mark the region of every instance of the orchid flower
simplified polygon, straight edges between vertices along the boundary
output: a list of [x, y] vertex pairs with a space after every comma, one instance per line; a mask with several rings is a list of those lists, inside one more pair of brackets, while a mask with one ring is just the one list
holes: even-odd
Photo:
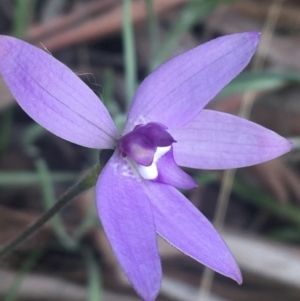
[[239, 268], [225, 243], [212, 225], [176, 188], [191, 189], [198, 186], [193, 179], [178, 166], [200, 169], [227, 169], [247, 166], [270, 160], [291, 150], [291, 144], [286, 139], [263, 127], [247, 120], [223, 113], [204, 109], [207, 103], [227, 84], [245, 68], [257, 48], [259, 33], [249, 32], [221, 37], [199, 46], [174, 58], [160, 66], [142, 82], [133, 99], [123, 134], [119, 133], [102, 102], [71, 70], [44, 51], [14, 37], [0, 36], [0, 73], [18, 103], [33, 119], [55, 135], [79, 145], [91, 148], [115, 150], [100, 175], [96, 187], [96, 199], [98, 214], [108, 239], [122, 269], [141, 298], [147, 301], [155, 300], [160, 288], [162, 274], [157, 242], [157, 233], [177, 249], [213, 270], [241, 283], [242, 279]]

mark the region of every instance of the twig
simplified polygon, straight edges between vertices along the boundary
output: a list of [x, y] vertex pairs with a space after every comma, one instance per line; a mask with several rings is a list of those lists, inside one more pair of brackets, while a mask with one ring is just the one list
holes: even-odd
[[[260, 50], [263, 46], [265, 49], [269, 49], [271, 40], [280, 11], [284, 0], [274, 0], [269, 10], [262, 32], [262, 36], [260, 45], [256, 55], [253, 61], [253, 71], [259, 71], [263, 66], [266, 56], [266, 52], [260, 56]], [[221, 189], [218, 198], [216, 211], [214, 219], [214, 224], [219, 231], [221, 231], [223, 227], [229, 201], [229, 199], [233, 184], [236, 171], [235, 169], [224, 171], [224, 175], [221, 184]], [[206, 268], [203, 275], [197, 300], [202, 301], [207, 300], [211, 290], [214, 276], [214, 272]], [[250, 113], [256, 96], [256, 92], [249, 92], [244, 94], [242, 105], [239, 115], [244, 118], [249, 118]]]
[[[43, 39], [40, 38], [36, 43], [36, 45], [40, 45], [41, 43], [46, 46], [49, 51], [52, 51], [72, 46], [76, 44], [107, 37], [108, 35], [115, 34], [121, 31], [122, 25], [122, 6], [118, 5], [107, 11], [107, 13], [99, 15], [82, 23], [77, 26], [72, 27], [60, 32], [54, 36], [46, 37]], [[144, 0], [137, 0], [132, 2], [131, 19], [133, 24], [135, 24], [146, 20], [147, 14]], [[175, 7], [188, 1], [189, 0], [164, 0], [166, 1], [153, 0], [154, 10], [155, 14], [159, 15]], [[30, 36], [29, 39], [31, 41]]]

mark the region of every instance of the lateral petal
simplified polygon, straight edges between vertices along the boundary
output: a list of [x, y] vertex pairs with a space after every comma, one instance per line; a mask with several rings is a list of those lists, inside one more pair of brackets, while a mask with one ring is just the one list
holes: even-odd
[[161, 157], [157, 162], [158, 177], [151, 181], [155, 182], [167, 184], [176, 187], [180, 189], [192, 189], [198, 186], [195, 180], [178, 166], [174, 160], [173, 155], [173, 147], [168, 152]]
[[250, 121], [228, 114], [215, 111], [206, 110], [202, 110], [195, 118], [181, 128], [171, 132], [171, 134], [178, 142], [173, 144], [174, 152], [174, 158], [178, 165], [194, 168], [205, 169], [226, 169], [249, 166], [267, 161], [277, 157], [289, 151], [292, 146], [290, 142], [276, 133]]
[[95, 94], [79, 77], [63, 64], [44, 51], [25, 42], [12, 37], [4, 36], [0, 36], [0, 73], [16, 100], [28, 115], [48, 130], [58, 136], [74, 143], [84, 146], [94, 148], [114, 148], [116, 139], [120, 136], [107, 110]]
[[147, 182], [147, 193], [153, 205], [153, 212], [155, 223], [157, 233], [177, 249], [217, 272], [233, 279], [239, 283], [242, 283], [242, 277], [238, 266], [226, 244], [210, 222], [206, 219], [204, 215], [199, 211], [178, 191], [172, 186], [156, 183]]
[[195, 117], [202, 108], [226, 85], [246, 67], [255, 51], [259, 40], [259, 34], [255, 32], [234, 34], [218, 38], [197, 47], [174, 58], [160, 66], [144, 80], [138, 89], [134, 97], [129, 113], [125, 130], [125, 133], [133, 129], [136, 124], [151, 122], [159, 122], [171, 129], [176, 129], [183, 125]]
[[153, 301], [157, 295], [160, 288], [161, 278], [161, 267], [160, 258], [158, 253], [157, 240], [152, 213], [152, 207], [148, 197], [142, 189], [142, 179], [138, 178], [132, 170], [125, 159], [116, 151], [105, 167], [98, 181], [96, 188], [96, 198], [99, 217], [101, 221], [112, 248], [123, 270], [135, 289], [142, 298], [147, 301]]

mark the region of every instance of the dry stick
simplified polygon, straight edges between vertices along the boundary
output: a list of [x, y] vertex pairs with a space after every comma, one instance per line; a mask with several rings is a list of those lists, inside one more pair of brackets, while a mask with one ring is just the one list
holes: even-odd
[[71, 12], [65, 15], [59, 16], [52, 20], [45, 23], [32, 25], [29, 29], [26, 36], [28, 40], [33, 41], [38, 41], [42, 40], [46, 37], [51, 35], [55, 35], [63, 31], [74, 27], [92, 17], [96, 14], [101, 14], [113, 6], [117, 5], [120, 2], [117, 0], [104, 0], [100, 1], [93, 1], [83, 5], [79, 5]]
[[94, 186], [100, 173], [103, 168], [99, 165], [94, 166], [96, 167], [91, 168], [87, 174], [80, 180], [62, 195], [54, 205], [37, 219], [37, 220], [30, 225], [22, 232], [18, 236], [14, 238], [6, 244], [0, 249], [0, 260], [1, 260], [26, 240], [34, 234], [45, 224], [58, 212], [66, 205], [76, 197], [88, 189]]
[[[262, 30], [262, 37], [256, 56], [254, 57], [252, 70], [257, 71], [261, 70], [266, 57], [267, 51], [263, 51], [263, 55], [259, 55], [262, 48], [269, 49], [272, 37], [282, 5], [284, 0], [274, 0], [268, 14]], [[218, 231], [222, 231], [227, 210], [229, 201], [229, 198], [232, 188], [236, 171], [235, 169], [224, 171], [224, 175], [221, 184], [221, 189], [218, 198], [216, 211], [213, 222]], [[208, 300], [212, 285], [214, 276], [214, 272], [207, 268], [205, 268], [201, 282], [199, 292], [197, 298], [198, 301], [203, 301]], [[248, 119], [256, 96], [256, 92], [248, 92], [244, 94], [241, 108], [238, 116]]]
[[[270, 4], [266, 1], [261, 1], [245, 0], [243, 1], [235, 1], [232, 5], [233, 9], [238, 12], [248, 17], [256, 20], [260, 20], [264, 18], [268, 14]], [[282, 8], [278, 17], [277, 25], [285, 27], [295, 27], [300, 26], [300, 20], [298, 17], [300, 14], [300, 7], [296, 4], [287, 4]]]
[[[72, 46], [76, 44], [99, 39], [119, 32], [122, 27], [122, 8], [121, 4], [113, 8], [103, 15], [87, 20], [78, 26], [66, 29], [66, 30], [48, 38], [40, 39], [36, 44], [38, 47], [41, 43], [45, 45], [50, 52]], [[166, 0], [162, 1], [158, 0], [153, 0], [155, 14], [160, 15], [179, 5], [186, 3], [189, 0]], [[147, 15], [145, 7], [145, 0], [137, 0], [132, 2], [132, 21], [134, 25], [146, 19]]]

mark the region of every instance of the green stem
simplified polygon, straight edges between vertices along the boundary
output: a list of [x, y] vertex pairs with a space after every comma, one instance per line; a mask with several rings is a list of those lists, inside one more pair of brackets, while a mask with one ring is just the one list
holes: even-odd
[[0, 251], [0, 260], [6, 256], [22, 243], [35, 233], [46, 223], [59, 211], [73, 199], [79, 195], [83, 192], [94, 186], [103, 167], [99, 165], [94, 166], [81, 180], [66, 191], [50, 209], [43, 214], [34, 222], [30, 225], [21, 233], [16, 237], [3, 246]]
[[125, 70], [125, 82], [126, 88], [127, 110], [129, 106], [135, 92], [137, 80], [136, 77], [136, 58], [135, 49], [134, 32], [131, 17], [131, 0], [124, 0], [123, 9], [123, 42], [124, 48]]
[[[55, 192], [53, 183], [51, 179], [48, 167], [45, 161], [40, 157], [35, 160], [35, 164], [40, 180], [40, 184], [42, 189], [43, 199], [44, 204], [46, 210], [50, 209], [56, 202]], [[62, 245], [68, 249], [74, 250], [77, 246], [76, 241], [69, 235], [59, 214], [58, 214], [51, 219], [52, 229], [57, 236]]]

